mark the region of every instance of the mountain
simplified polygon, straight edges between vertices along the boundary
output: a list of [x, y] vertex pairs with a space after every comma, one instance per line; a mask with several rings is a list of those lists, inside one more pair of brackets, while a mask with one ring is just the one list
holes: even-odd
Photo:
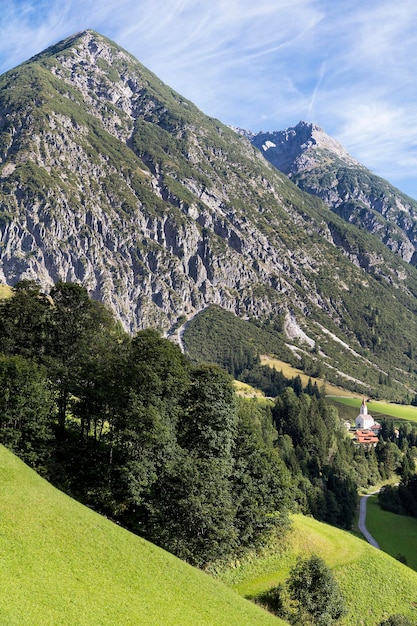
[[0, 281], [12, 285], [23, 278], [37, 280], [46, 291], [58, 280], [83, 283], [93, 297], [106, 302], [129, 332], [152, 325], [169, 335], [213, 303], [251, 323], [273, 327], [288, 344], [295, 358], [320, 362], [328, 379], [345, 381], [365, 392], [391, 378], [393, 387], [384, 387], [384, 394], [403, 399], [405, 394], [416, 392], [417, 384], [413, 354], [417, 353], [417, 271], [373, 236], [338, 217], [319, 199], [304, 192], [268, 162], [251, 142], [215, 119], [209, 117], [161, 81], [121, 47], [93, 31], [85, 31], [65, 39], [0, 77]]
[[303, 190], [321, 198], [329, 208], [347, 221], [374, 234], [389, 248], [413, 265], [417, 265], [417, 201], [409, 197], [380, 177], [375, 175], [351, 156], [340, 143], [330, 137], [319, 127], [311, 123], [301, 122], [294, 127], [270, 133], [246, 134], [254, 145], [262, 151], [267, 160], [284, 173]]

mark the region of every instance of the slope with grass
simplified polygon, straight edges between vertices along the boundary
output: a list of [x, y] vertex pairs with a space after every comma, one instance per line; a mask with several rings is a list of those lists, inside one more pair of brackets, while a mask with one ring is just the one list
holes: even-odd
[[0, 299], [9, 298], [11, 295], [12, 294], [12, 290], [10, 286], [4, 284], [0, 284]]
[[157, 626], [200, 625], [262, 625], [283, 623], [212, 578], [82, 506], [55, 489], [0, 445], [0, 583], [1, 587], [0, 622], [9, 626], [70, 624], [75, 625], [103, 626], [116, 624]]
[[285, 377], [290, 379], [299, 376], [304, 387], [308, 384], [309, 379], [311, 379], [312, 383], [316, 383], [320, 388], [324, 387], [327, 394], [333, 395], [337, 397], [344, 396], [351, 398], [354, 398], [358, 395], [353, 392], [328, 382], [323, 378], [313, 376], [309, 376], [300, 369], [293, 366], [288, 363], [274, 357], [267, 355], [261, 355], [261, 364], [266, 365], [278, 371], [282, 371]]
[[400, 613], [408, 616], [412, 623], [417, 623], [417, 603], [416, 599], [417, 573], [383, 552], [374, 548], [362, 540], [349, 533], [300, 515], [294, 515], [293, 520], [293, 528], [285, 553], [271, 553], [259, 558], [239, 564], [234, 568], [219, 574], [220, 578], [244, 596], [254, 598], [286, 579], [298, 555], [308, 556], [314, 553], [321, 557], [331, 568], [345, 596], [349, 614], [340, 622], [346, 626], [375, 626], [384, 618], [395, 613]]
[[[382, 418], [391, 418], [395, 420], [403, 420], [415, 423], [417, 423], [417, 407], [409, 405], [404, 405], [379, 401], [371, 401], [367, 403], [368, 411], [379, 419]], [[359, 413], [359, 409], [363, 398], [357, 397], [338, 397], [332, 394], [332, 400], [339, 405], [343, 405], [351, 408], [355, 410], [355, 416]]]
[[366, 523], [368, 529], [378, 542], [380, 548], [395, 558], [405, 557], [407, 565], [412, 569], [417, 571], [417, 554], [416, 550], [417, 540], [417, 519], [406, 515], [398, 515], [384, 510], [379, 506], [377, 496], [372, 496], [368, 499], [367, 506], [367, 512]]

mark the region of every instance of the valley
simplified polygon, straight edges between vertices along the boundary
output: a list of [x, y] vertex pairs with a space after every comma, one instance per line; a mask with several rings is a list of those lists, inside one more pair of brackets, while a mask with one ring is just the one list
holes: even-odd
[[[397, 612], [416, 622], [414, 559], [406, 567], [389, 538], [395, 508], [404, 539], [414, 538], [417, 515], [417, 239], [417, 203], [369, 172], [318, 126], [305, 122], [281, 132], [243, 134], [204, 114], [114, 42], [89, 29], [58, 42], [0, 77], [0, 476], [6, 488], [0, 492], [1, 583], [7, 600], [0, 605], [0, 620], [8, 624], [70, 623], [113, 624], [171, 624], [226, 625], [304, 623], [307, 615], [290, 582], [300, 558], [318, 560], [344, 599], [337, 620], [347, 626], [375, 626]], [[383, 550], [377, 552], [356, 534], [359, 494], [389, 484], [383, 513], [371, 502], [370, 525]], [[371, 446], [346, 429], [364, 407], [382, 424]], [[357, 592], [376, 580], [370, 595]]]

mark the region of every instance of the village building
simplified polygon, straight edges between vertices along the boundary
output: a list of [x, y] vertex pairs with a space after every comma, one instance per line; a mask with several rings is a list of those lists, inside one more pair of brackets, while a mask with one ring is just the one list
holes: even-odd
[[375, 421], [372, 416], [368, 414], [368, 411], [366, 403], [365, 398], [363, 398], [362, 403], [360, 409], [359, 415], [357, 416], [355, 421], [356, 429], [365, 430], [371, 429], [375, 425]]
[[379, 440], [378, 436], [374, 432], [370, 430], [356, 430], [353, 440], [355, 444], [370, 447], [375, 447]]
[[356, 418], [355, 422], [356, 430], [353, 439], [356, 444], [370, 447], [370, 446], [374, 447], [377, 445], [379, 432], [381, 427], [368, 412], [365, 398], [363, 398], [359, 414]]

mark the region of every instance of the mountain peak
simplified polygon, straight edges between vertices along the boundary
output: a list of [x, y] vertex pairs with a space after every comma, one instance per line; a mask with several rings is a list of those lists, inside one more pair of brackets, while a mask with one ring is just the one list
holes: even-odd
[[317, 162], [322, 160], [323, 151], [335, 158], [343, 160], [345, 163], [356, 167], [360, 165], [345, 149], [339, 142], [328, 135], [321, 127], [314, 123], [300, 121], [297, 125], [284, 130], [265, 133], [261, 132], [253, 137], [252, 143], [264, 152], [268, 152], [268, 159], [273, 165], [286, 174], [289, 175], [301, 169], [311, 169]]
[[93, 65], [99, 57], [108, 58], [110, 50], [113, 54], [120, 54], [125, 57], [129, 57], [133, 61], [137, 62], [135, 58], [111, 40], [90, 28], [82, 31], [75, 33], [42, 51], [25, 62], [24, 65], [36, 62], [41, 62], [54, 57], [62, 59], [64, 57], [70, 57], [72, 52], [76, 61], [82, 58], [83, 62], [91, 62]]
[[[317, 199], [300, 192], [283, 174], [270, 167], [255, 148], [217, 120], [204, 115], [197, 107], [167, 86], [121, 47], [95, 32], [88, 29], [67, 38], [0, 78], [0, 281], [13, 285], [20, 279], [36, 279], [46, 292], [58, 280], [84, 284], [92, 296], [109, 304], [125, 327], [133, 332], [150, 325], [172, 334], [188, 320], [214, 303], [242, 317], [281, 327], [282, 320], [291, 316], [300, 338], [306, 336], [331, 359], [339, 350], [331, 347], [321, 329], [325, 318], [335, 338], [340, 334], [358, 350], [371, 347], [375, 335], [392, 360], [407, 373], [409, 366], [407, 351], [417, 333], [417, 323], [408, 312], [414, 311], [417, 275], [377, 240], [362, 241], [362, 234], [330, 212]], [[317, 125], [300, 122], [295, 128], [258, 137], [263, 147], [268, 141], [283, 154], [293, 153], [301, 163], [332, 163], [332, 155], [341, 150]], [[380, 298], [391, 304], [393, 287], [403, 295], [396, 301], [398, 325], [404, 339], [394, 344], [390, 324], [382, 323], [364, 337], [361, 322], [369, 313], [368, 305]], [[356, 296], [366, 280], [369, 298], [363, 300]], [[363, 375], [354, 361], [349, 375]], [[356, 336], [353, 331], [355, 320], [360, 320]], [[305, 172], [320, 174], [320, 167]]]
[[296, 126], [271, 133], [258, 133], [249, 140], [260, 149], [268, 161], [291, 178], [302, 190], [319, 197], [336, 213], [347, 221], [378, 235], [385, 245], [412, 264], [417, 264], [417, 239], [415, 233], [415, 202], [374, 174], [350, 155], [342, 145], [314, 123], [300, 121]]

